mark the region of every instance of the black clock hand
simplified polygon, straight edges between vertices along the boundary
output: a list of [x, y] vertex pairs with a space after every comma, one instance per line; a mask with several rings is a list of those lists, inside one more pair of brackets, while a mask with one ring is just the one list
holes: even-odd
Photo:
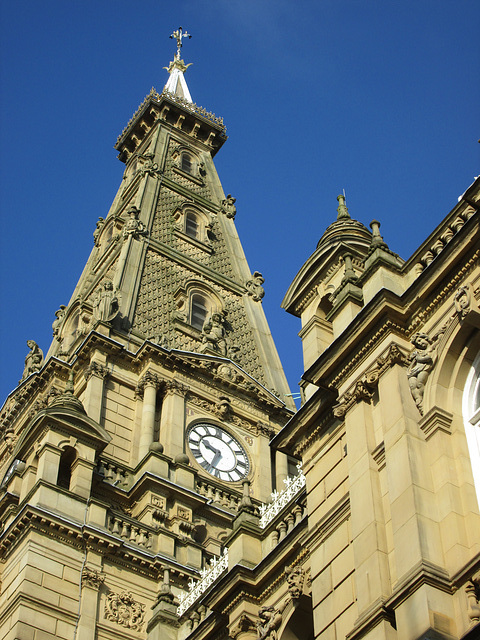
[[215, 454], [213, 459], [210, 464], [214, 468], [222, 457], [222, 452], [219, 450], [217, 450]]

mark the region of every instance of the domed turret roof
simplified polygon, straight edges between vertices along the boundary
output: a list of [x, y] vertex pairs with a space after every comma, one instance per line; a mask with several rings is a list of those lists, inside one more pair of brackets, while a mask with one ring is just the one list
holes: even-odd
[[341, 242], [358, 246], [363, 246], [368, 249], [372, 240], [372, 233], [360, 222], [351, 218], [345, 203], [345, 196], [340, 194], [337, 198], [339, 205], [337, 209], [337, 219], [331, 224], [327, 228], [321, 237], [317, 245], [317, 250], [321, 248], [327, 250], [333, 246]]

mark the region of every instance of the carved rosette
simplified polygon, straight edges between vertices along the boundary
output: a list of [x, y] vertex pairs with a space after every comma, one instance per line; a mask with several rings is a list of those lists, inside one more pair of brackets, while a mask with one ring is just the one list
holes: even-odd
[[86, 586], [97, 589], [97, 590], [101, 587], [105, 580], [105, 577], [103, 573], [96, 569], [85, 567], [82, 572], [82, 586]]
[[105, 603], [105, 618], [110, 621], [118, 624], [132, 630], [141, 631], [143, 627], [144, 623], [146, 605], [136, 601], [130, 592], [125, 591], [119, 594], [111, 592], [108, 594]]

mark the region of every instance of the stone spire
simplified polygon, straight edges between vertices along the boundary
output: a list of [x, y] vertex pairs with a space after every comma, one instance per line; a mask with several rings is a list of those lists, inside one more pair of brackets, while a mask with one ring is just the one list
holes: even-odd
[[169, 67], [165, 67], [168, 71], [170, 75], [169, 79], [164, 87], [164, 91], [166, 91], [189, 102], [193, 102], [187, 85], [184, 77], [184, 73], [191, 64], [185, 64], [181, 57], [181, 49], [183, 45], [182, 40], [185, 38], [189, 38], [193, 37], [181, 28], [180, 26], [179, 29], [174, 31], [170, 36], [171, 39], [175, 38], [177, 42], [177, 52], [172, 62], [170, 62]]
[[337, 209], [337, 220], [347, 219], [351, 218], [345, 203], [345, 197], [342, 193], [341, 195], [337, 196], [337, 200], [339, 203], [339, 205]]

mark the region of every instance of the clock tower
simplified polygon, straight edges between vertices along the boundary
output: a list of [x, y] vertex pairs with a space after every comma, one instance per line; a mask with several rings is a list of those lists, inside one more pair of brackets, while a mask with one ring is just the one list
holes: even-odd
[[[1, 451], [4, 527], [3, 576], [12, 575], [22, 557], [23, 577], [13, 606], [11, 637], [28, 637], [37, 611], [42, 611], [42, 628], [66, 638], [126, 638], [140, 631], [142, 638], [176, 638], [179, 625], [176, 599], [188, 590], [188, 583], [204, 575], [215, 557], [223, 557], [226, 542], [240, 513], [268, 500], [271, 492], [282, 487], [292, 462], [285, 453], [272, 454], [268, 443], [293, 414], [294, 405], [262, 307], [264, 278], [249, 268], [235, 228], [236, 198], [223, 191], [212, 159], [228, 138], [222, 119], [193, 103], [184, 75], [188, 67], [181, 58], [182, 42], [189, 35], [180, 29], [172, 34], [178, 45], [163, 92], [149, 91], [114, 145], [126, 170], [109, 212], [96, 222], [92, 251], [70, 300], [56, 311], [51, 346], [45, 357], [33, 340], [22, 382], [9, 396], [3, 410], [7, 433]], [[28, 577], [41, 571], [56, 578], [42, 583], [42, 589], [30, 596]]]

